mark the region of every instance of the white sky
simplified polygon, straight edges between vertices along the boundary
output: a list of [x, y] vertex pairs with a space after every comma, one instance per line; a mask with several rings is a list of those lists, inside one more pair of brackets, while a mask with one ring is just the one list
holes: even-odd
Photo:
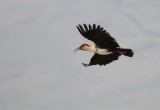
[[[143, 0], [139, 1], [131, 0], [11, 0], [1, 0], [0, 3], [1, 10], [0, 11], [0, 80], [0, 109], [3, 110], [107, 110], [159, 110], [160, 108], [159, 101], [160, 103], [160, 86], [159, 88], [160, 80], [160, 63], [159, 59], [160, 53], [160, 13], [159, 0]], [[73, 50], [83, 43], [94, 44], [81, 36], [76, 28], [77, 24], [84, 24], [98, 24], [105, 28], [117, 41], [122, 47], [128, 48], [132, 48], [136, 55], [132, 58], [121, 56], [119, 60], [105, 66], [93, 66], [86, 68], [80, 63], [88, 63], [93, 54], [88, 52], [84, 52], [80, 51], [73, 55]]]

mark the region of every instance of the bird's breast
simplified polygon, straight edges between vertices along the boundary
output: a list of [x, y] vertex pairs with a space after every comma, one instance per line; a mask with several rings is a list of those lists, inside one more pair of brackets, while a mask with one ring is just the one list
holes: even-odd
[[102, 55], [107, 55], [113, 53], [113, 52], [108, 51], [110, 50], [104, 49], [98, 49], [97, 47], [97, 54]]

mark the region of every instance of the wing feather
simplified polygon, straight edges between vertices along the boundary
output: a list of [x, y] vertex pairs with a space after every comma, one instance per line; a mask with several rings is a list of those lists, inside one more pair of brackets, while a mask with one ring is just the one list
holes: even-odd
[[85, 23], [84, 26], [87, 33], [89, 31], [87, 25]]
[[92, 29], [91, 25], [89, 25], [89, 31], [93, 30]]
[[118, 59], [120, 55], [121, 54], [115, 53], [111, 53], [113, 54], [106, 55], [102, 55], [94, 54], [90, 61], [89, 65], [88, 66], [94, 65], [98, 65], [97, 64], [101, 66], [104, 65], [108, 64], [116, 60], [118, 60]]
[[93, 41], [96, 45], [97, 47], [102, 48], [114, 48], [119, 47], [119, 45], [113, 37], [107, 32], [106, 33], [106, 29], [105, 31], [102, 26], [101, 28], [99, 24], [96, 28], [96, 26], [94, 23], [92, 27], [89, 23], [89, 25], [88, 28], [86, 24], [84, 24], [84, 28], [80, 25], [77, 26], [77, 28], [81, 35], [88, 39], [89, 40]]

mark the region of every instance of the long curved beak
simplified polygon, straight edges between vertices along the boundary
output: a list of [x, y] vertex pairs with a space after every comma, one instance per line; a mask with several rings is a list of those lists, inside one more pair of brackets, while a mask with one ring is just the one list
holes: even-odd
[[74, 53], [78, 51], [79, 50], [81, 50], [81, 47], [76, 48], [73, 52], [74, 52]]

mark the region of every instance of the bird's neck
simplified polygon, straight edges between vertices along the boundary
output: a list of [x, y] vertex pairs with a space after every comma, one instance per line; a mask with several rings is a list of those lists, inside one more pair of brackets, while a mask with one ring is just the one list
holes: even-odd
[[98, 49], [94, 46], [90, 46], [86, 48], [86, 50], [91, 52], [96, 53], [98, 52]]

